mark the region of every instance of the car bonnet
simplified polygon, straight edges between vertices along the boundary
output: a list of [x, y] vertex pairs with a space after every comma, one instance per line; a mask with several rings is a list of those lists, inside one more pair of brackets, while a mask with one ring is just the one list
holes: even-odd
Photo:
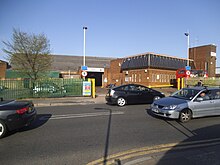
[[185, 103], [186, 103], [190, 100], [186, 100], [173, 97], [170, 96], [170, 97], [161, 98], [161, 99], [154, 101], [154, 104], [165, 106], [173, 105], [177, 105]]

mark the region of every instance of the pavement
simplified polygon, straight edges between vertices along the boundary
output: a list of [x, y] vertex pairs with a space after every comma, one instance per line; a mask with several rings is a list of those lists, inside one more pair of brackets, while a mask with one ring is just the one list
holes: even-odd
[[101, 94], [103, 95], [98, 95], [94, 98], [90, 97], [71, 97], [53, 98], [33, 98], [32, 100], [36, 108], [37, 107], [53, 106], [57, 106], [74, 105], [78, 105], [95, 104], [100, 104], [105, 103], [105, 95]]

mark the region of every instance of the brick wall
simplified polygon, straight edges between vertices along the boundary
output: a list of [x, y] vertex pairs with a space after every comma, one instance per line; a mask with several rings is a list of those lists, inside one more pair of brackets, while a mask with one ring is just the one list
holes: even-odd
[[7, 63], [0, 61], [0, 78], [5, 78], [6, 74]]
[[122, 78], [121, 67], [122, 59], [114, 59], [116, 60], [111, 60], [110, 64], [110, 68], [106, 68], [105, 67], [104, 78], [103, 86], [106, 86], [108, 84], [116, 84], [117, 86], [122, 84]]
[[171, 79], [175, 79], [176, 78], [175, 75], [176, 71], [171, 70], [167, 70], [157, 69], [145, 68], [147, 69], [141, 69], [133, 70], [123, 71], [123, 76], [122, 74], [123, 80], [123, 84], [134, 83], [141, 84], [147, 86], [153, 86], [166, 85], [170, 85], [171, 81]]
[[120, 63], [121, 65], [122, 59], [118, 59], [116, 60], [112, 60], [111, 63], [110, 68], [106, 68], [105, 71], [104, 75], [104, 79], [106, 78], [107, 80], [108, 81], [103, 83], [105, 87], [108, 84], [116, 84], [117, 86], [119, 85], [132, 83], [139, 84], [147, 86], [153, 86], [166, 85], [170, 85], [172, 81], [172, 79], [175, 79], [176, 78], [175, 73], [176, 75], [176, 71], [172, 70], [155, 69], [149, 68], [141, 69], [125, 70], [121, 72]]

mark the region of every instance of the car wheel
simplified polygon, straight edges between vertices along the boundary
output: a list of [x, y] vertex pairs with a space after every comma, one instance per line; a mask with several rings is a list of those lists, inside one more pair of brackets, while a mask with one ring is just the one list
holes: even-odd
[[7, 131], [6, 124], [5, 126], [4, 122], [0, 120], [0, 138], [4, 137]]
[[180, 113], [179, 117], [179, 121], [183, 123], [188, 122], [190, 119], [191, 121], [192, 116], [192, 112], [190, 110], [186, 109], [184, 111], [183, 109]]
[[153, 101], [158, 100], [162, 97], [158, 96], [155, 96], [153, 99]]
[[120, 106], [124, 106], [126, 104], [126, 100], [123, 98], [121, 97], [117, 99], [117, 105]]

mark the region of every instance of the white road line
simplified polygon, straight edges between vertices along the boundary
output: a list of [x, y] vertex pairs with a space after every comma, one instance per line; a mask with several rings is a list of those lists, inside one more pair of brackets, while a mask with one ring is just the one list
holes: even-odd
[[123, 112], [113, 112], [111, 113], [107, 112], [101, 112], [97, 113], [87, 113], [77, 114], [73, 114], [57, 115], [47, 116], [43, 116], [40, 118], [38, 119], [41, 120], [53, 120], [64, 119], [77, 118], [92, 117], [102, 116], [117, 115], [122, 115], [125, 113]]
[[152, 157], [147, 156], [149, 157], [145, 157], [134, 160], [126, 163], [123, 165], [134, 165], [142, 162], [147, 161], [152, 159]]

